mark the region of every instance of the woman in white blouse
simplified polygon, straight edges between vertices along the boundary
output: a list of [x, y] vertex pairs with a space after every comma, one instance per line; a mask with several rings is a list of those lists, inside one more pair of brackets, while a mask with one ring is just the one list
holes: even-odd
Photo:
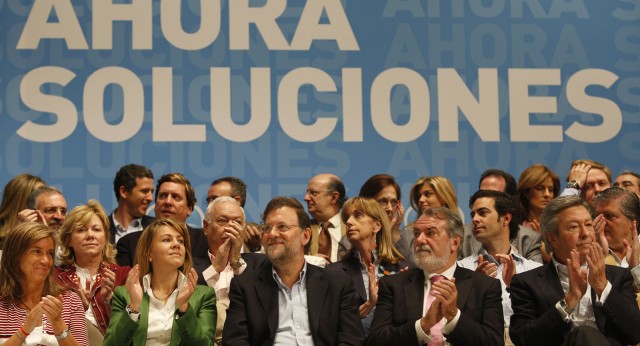
[[155, 220], [143, 231], [136, 250], [136, 264], [129, 273], [125, 286], [117, 287], [112, 302], [111, 319], [104, 342], [104, 346], [139, 345], [213, 345], [216, 321], [216, 310], [215, 291], [210, 287], [196, 285], [197, 275], [192, 266], [191, 249], [188, 230], [184, 224], [170, 219]]

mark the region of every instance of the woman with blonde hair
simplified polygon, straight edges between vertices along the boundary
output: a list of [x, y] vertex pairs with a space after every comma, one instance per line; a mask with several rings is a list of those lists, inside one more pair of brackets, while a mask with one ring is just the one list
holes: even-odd
[[426, 176], [418, 179], [411, 188], [410, 195], [411, 206], [420, 214], [427, 208], [438, 207], [445, 207], [453, 211], [454, 213], [459, 214], [456, 192], [452, 184], [446, 177], [440, 176]]
[[40, 177], [24, 173], [13, 178], [6, 184], [4, 188], [2, 201], [0, 205], [0, 248], [1, 246], [1, 240], [6, 236], [7, 232], [15, 227], [20, 222], [18, 218], [18, 213], [27, 208], [27, 202], [31, 193], [41, 186], [45, 185], [44, 180]]
[[[60, 263], [55, 269], [55, 278], [60, 285], [77, 293], [82, 298], [90, 335], [94, 343], [104, 335], [108, 326], [111, 312], [111, 300], [114, 288], [125, 283], [130, 267], [122, 267], [115, 264], [115, 250], [112, 244], [108, 243], [110, 226], [108, 216], [99, 202], [95, 200], [89, 200], [87, 204], [77, 206], [67, 215], [64, 223], [59, 231], [60, 243]], [[93, 333], [97, 329], [99, 333]]]
[[145, 228], [136, 248], [136, 264], [129, 273], [125, 285], [116, 288], [112, 303], [111, 319], [103, 344], [109, 346], [156, 344], [169, 345], [213, 345], [217, 315], [215, 293], [212, 287], [197, 285], [197, 273], [192, 267], [191, 243], [186, 225], [170, 219], [157, 219]]
[[[377, 302], [378, 278], [383, 276], [392, 275], [408, 268], [409, 264], [401, 253], [394, 247], [387, 213], [375, 199], [362, 197], [354, 197], [346, 201], [342, 208], [341, 215], [343, 221], [347, 227], [347, 237], [352, 246], [350, 251], [341, 261], [329, 264], [326, 270], [343, 271], [350, 276], [357, 294], [355, 298], [366, 334], [368, 334], [373, 315], [373, 310]], [[369, 278], [365, 283], [365, 277]]]
[[1, 260], [0, 271], [0, 329], [0, 344], [8, 345], [88, 345], [87, 332], [81, 298], [72, 291], [65, 291], [57, 285], [53, 275], [54, 256], [56, 243], [53, 231], [43, 224], [32, 222], [26, 222], [18, 225], [7, 234], [4, 245], [4, 255]]
[[[525, 169], [521, 174], [518, 181], [517, 192], [518, 199], [522, 210], [522, 225], [530, 228], [541, 234], [540, 219], [543, 210], [546, 205], [560, 193], [560, 181], [558, 176], [546, 166], [539, 164], [535, 164]], [[542, 258], [545, 263], [551, 260], [551, 253], [546, 251], [546, 244], [542, 240], [540, 249]]]

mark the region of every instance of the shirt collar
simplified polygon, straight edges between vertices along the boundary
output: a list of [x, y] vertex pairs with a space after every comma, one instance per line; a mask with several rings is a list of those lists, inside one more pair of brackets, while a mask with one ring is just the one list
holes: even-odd
[[[477, 263], [479, 254], [480, 255], [482, 255], [484, 260], [488, 260], [488, 261], [497, 265], [501, 264], [492, 256], [482, 247], [481, 247], [474, 256], [474, 263]], [[510, 251], [509, 253], [514, 260], [521, 263], [524, 263], [524, 257], [520, 255], [516, 248], [512, 246], [510, 246]]]
[[[150, 283], [151, 285], [151, 277], [152, 273], [147, 273], [143, 278], [143, 290], [146, 294], [151, 288]], [[176, 289], [179, 290], [186, 283], [187, 279], [187, 278], [180, 270], [178, 273], [179, 277], [178, 278], [178, 284]]]
[[[274, 279], [278, 285], [284, 288], [285, 286], [277, 273], [275, 269], [275, 266], [272, 266], [272, 274]], [[299, 281], [297, 282], [304, 282], [307, 270], [307, 263], [305, 259], [304, 264], [302, 270], [299, 274]]]
[[453, 262], [455, 263], [440, 274], [436, 273], [430, 273], [426, 271], [424, 271], [425, 279], [425, 284], [432, 276], [437, 275], [441, 275], [445, 277], [449, 280], [451, 280], [457, 267], [457, 262]]

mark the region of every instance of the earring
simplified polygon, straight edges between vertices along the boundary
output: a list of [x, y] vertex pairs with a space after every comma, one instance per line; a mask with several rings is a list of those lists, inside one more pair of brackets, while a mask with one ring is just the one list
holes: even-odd
[[152, 258], [150, 256], [148, 260], [150, 262], [152, 262]]

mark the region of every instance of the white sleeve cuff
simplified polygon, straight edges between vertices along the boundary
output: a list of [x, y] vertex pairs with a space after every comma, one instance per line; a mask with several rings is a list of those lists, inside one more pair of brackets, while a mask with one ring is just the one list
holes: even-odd
[[417, 336], [418, 342], [421, 345], [427, 344], [427, 343], [431, 342], [432, 339], [430, 335], [424, 332], [422, 328], [420, 323], [422, 319], [420, 319], [415, 322], [415, 328]]

